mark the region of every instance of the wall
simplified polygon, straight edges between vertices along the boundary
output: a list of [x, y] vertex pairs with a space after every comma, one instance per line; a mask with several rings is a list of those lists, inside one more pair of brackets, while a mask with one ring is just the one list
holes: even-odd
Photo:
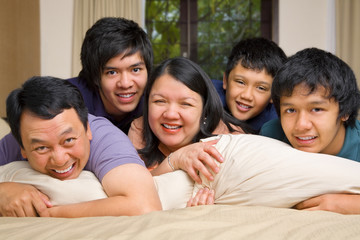
[[283, 48], [287, 55], [291, 55], [302, 49], [310, 47], [316, 47], [335, 53], [335, 0], [279, 0], [279, 46]]
[[39, 25], [40, 21], [39, 16], [39, 0], [28, 0], [24, 1], [20, 0], [0, 0], [0, 30], [1, 34], [0, 43], [0, 51], [1, 55], [0, 62], [0, 117], [4, 117], [6, 114], [5, 101], [10, 91], [18, 87], [27, 79], [32, 76], [40, 74], [40, 29]]

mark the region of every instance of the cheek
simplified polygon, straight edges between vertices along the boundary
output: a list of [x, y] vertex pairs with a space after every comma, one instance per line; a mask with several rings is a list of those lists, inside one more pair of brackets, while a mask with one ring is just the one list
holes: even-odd
[[270, 101], [270, 93], [268, 94], [255, 94], [256, 103], [256, 107], [259, 111], [260, 112], [265, 109], [265, 108], [268, 104]]

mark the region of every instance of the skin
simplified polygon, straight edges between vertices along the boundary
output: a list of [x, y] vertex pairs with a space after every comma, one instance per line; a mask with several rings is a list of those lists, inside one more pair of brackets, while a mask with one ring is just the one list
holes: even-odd
[[137, 106], [143, 94], [147, 79], [147, 71], [145, 63], [141, 56], [139, 51], [134, 54], [126, 57], [122, 54], [110, 59], [105, 65], [101, 77], [100, 95], [105, 108], [106, 112], [113, 116], [115, 119], [120, 120], [128, 113], [134, 110]]
[[251, 69], [244, 68], [239, 62], [229, 74], [228, 79], [227, 80], [224, 73], [223, 87], [226, 91], [226, 101], [227, 105], [233, 116], [240, 120], [244, 120], [245, 121], [253, 118], [259, 114], [263, 111], [270, 101], [271, 95], [271, 88], [273, 80], [272, 76], [266, 73], [265, 69], [260, 71]]
[[[100, 216], [137, 215], [161, 209], [161, 204], [151, 175], [145, 167], [137, 164], [124, 164], [110, 170], [103, 178], [101, 184], [109, 198], [75, 204], [59, 206], [51, 206], [47, 197], [35, 188], [29, 185], [8, 182], [0, 184], [0, 213], [4, 216], [15, 216], [19, 217], [30, 216], [53, 217], [77, 217]], [[20, 123], [21, 134], [24, 144], [23, 155], [28, 158], [30, 165], [36, 170], [62, 180], [76, 178], [87, 163], [90, 152], [90, 141], [92, 137], [90, 129], [86, 131], [74, 109], [67, 109], [52, 119], [46, 120], [41, 119], [26, 111], [22, 114]]]
[[345, 137], [345, 129], [344, 122], [347, 118], [338, 119], [339, 109], [338, 103], [333, 99], [327, 99], [327, 90], [323, 87], [320, 87], [314, 92], [310, 94], [307, 86], [302, 84], [295, 87], [291, 96], [289, 97], [284, 96], [280, 98], [280, 116], [281, 124], [286, 136], [293, 147], [299, 150], [316, 153], [322, 153], [336, 155], [341, 151]]
[[[280, 100], [280, 118], [283, 129], [292, 146], [297, 149], [308, 152], [336, 155], [339, 153], [343, 145], [346, 130], [344, 124], [348, 117], [338, 119], [339, 109], [338, 103], [332, 99], [327, 98], [327, 92], [325, 88], [320, 86], [315, 92], [309, 94], [309, 89], [305, 84], [300, 84], [294, 88], [293, 94], [289, 97], [282, 96]], [[349, 194], [325, 194], [303, 201], [293, 207], [300, 210], [317, 211], [316, 210], [330, 211], [345, 214], [360, 214], [360, 196]]]
[[[184, 169], [195, 182], [202, 183], [197, 173], [199, 171], [210, 180], [214, 179], [207, 166], [216, 174], [219, 170], [215, 161], [223, 162], [223, 158], [213, 145], [218, 141], [193, 143], [192, 140], [198, 132], [200, 128], [200, 122], [203, 106], [202, 98], [199, 94], [191, 90], [182, 83], [178, 81], [168, 74], [166, 74], [159, 77], [155, 82], [152, 87], [149, 98], [149, 115], [148, 119], [150, 127], [156, 136], [161, 142], [160, 147], [162, 151], [168, 155], [172, 152], [171, 161], [175, 169]], [[161, 164], [150, 172], [155, 176], [172, 171], [166, 158]]]

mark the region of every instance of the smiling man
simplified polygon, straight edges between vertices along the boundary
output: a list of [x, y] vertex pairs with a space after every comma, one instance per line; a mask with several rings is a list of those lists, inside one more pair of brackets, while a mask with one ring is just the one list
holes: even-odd
[[142, 97], [148, 76], [151, 71], [153, 59], [153, 55], [151, 43], [145, 31], [134, 21], [122, 18], [108, 17], [99, 20], [87, 31], [81, 49], [81, 57], [82, 69], [77, 77], [68, 80], [79, 89], [83, 96], [85, 103], [92, 115], [104, 117], [108, 119], [115, 125], [127, 134], [128, 130], [133, 119], [139, 117], [142, 113]]
[[[307, 48], [290, 57], [287, 62], [279, 71], [274, 80], [272, 88], [272, 98], [281, 120], [273, 120], [263, 125], [260, 134], [289, 143], [295, 148], [302, 151], [334, 155], [360, 162], [360, 123], [357, 119], [360, 103], [360, 93], [354, 73], [348, 65], [333, 54], [314, 48]], [[360, 201], [358, 196], [346, 194], [326, 194], [303, 202], [297, 205], [297, 209], [307, 209], [341, 211], [337, 209], [346, 209], [350, 212], [359, 208], [356, 203]]]
[[24, 83], [22, 87], [11, 92], [7, 100], [7, 115], [12, 133], [4, 137], [0, 142], [0, 165], [19, 160], [27, 160], [32, 168], [40, 172], [61, 180], [73, 179], [78, 177], [83, 169], [93, 172], [101, 183], [108, 198], [75, 204], [59, 206], [52, 206], [48, 197], [31, 185], [9, 182], [0, 183], [0, 215], [5, 216], [78, 217], [112, 215], [137, 215], [161, 209], [161, 204], [151, 176], [127, 136], [106, 119], [89, 115], [79, 90], [67, 81], [50, 77], [33, 77]]

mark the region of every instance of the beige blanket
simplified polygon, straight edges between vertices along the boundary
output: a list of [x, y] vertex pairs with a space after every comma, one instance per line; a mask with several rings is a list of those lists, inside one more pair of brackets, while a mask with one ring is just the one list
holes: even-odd
[[288, 209], [264, 207], [214, 205], [155, 212], [141, 216], [127, 217], [100, 217], [69, 219], [57, 218], [0, 218], [0, 239], [8, 240], [15, 239], [47, 240], [84, 239], [126, 239], [133, 240], [154, 239], [158, 240], [181, 239], [189, 239], [193, 240], [204, 239], [208, 240], [215, 239], [242, 239], [251, 240], [262, 239], [266, 240], [287, 239], [299, 239], [303, 240], [322, 239], [327, 240], [360, 239], [360, 215], [342, 215], [329, 212], [311, 212]]

